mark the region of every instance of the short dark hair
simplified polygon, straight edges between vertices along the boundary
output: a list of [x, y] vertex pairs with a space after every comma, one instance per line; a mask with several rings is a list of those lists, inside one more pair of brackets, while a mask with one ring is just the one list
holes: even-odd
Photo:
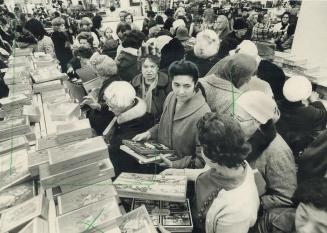
[[139, 60], [141, 65], [143, 65], [143, 63], [144, 63], [146, 59], [150, 59], [149, 60], [154, 63], [159, 67], [160, 63], [160, 58], [158, 56], [150, 54], [144, 54], [146, 55], [142, 55]]
[[46, 30], [44, 28], [43, 24], [38, 20], [34, 18], [32, 18], [26, 22], [24, 26], [26, 30], [27, 30], [33, 34], [35, 38], [37, 38], [39, 40], [43, 39], [44, 35], [46, 35]]
[[129, 47], [133, 48], [138, 49], [142, 46], [142, 43], [145, 38], [145, 34], [137, 30], [131, 30], [133, 31], [126, 32], [123, 37], [123, 39], [122, 46], [125, 48]]
[[85, 39], [91, 46], [92, 48], [93, 46], [93, 40], [94, 40], [92, 35], [91, 32], [82, 32], [78, 34], [77, 39], [79, 42], [81, 39]]
[[87, 58], [88, 59], [92, 57], [90, 56], [92, 56], [94, 52], [93, 49], [85, 46], [79, 46], [74, 52], [74, 54], [76, 57], [79, 56], [83, 58]]
[[147, 17], [154, 18], [156, 14], [156, 13], [152, 11], [148, 11], [147, 13]]
[[181, 75], [188, 75], [192, 77], [194, 83], [197, 83], [199, 78], [199, 71], [197, 65], [190, 61], [189, 61], [182, 59], [183, 60], [176, 61], [172, 63], [169, 67], [168, 72], [169, 77], [173, 80], [174, 76]]
[[129, 24], [121, 22], [121, 23], [118, 24], [116, 30], [116, 34], [120, 33], [118, 32], [124, 33], [129, 30], [131, 30], [131, 26]]
[[243, 164], [246, 158], [250, 152], [251, 148], [250, 144], [246, 141], [244, 133], [241, 128], [238, 122], [232, 118], [233, 117], [227, 114], [211, 113], [211, 112], [206, 114], [197, 122], [198, 136], [205, 156], [212, 161], [224, 166], [231, 168], [238, 167]]
[[132, 14], [130, 13], [126, 13], [124, 17], [124, 18], [126, 22], [126, 17], [129, 16], [131, 16], [132, 22], [134, 22], [134, 19]]
[[158, 15], [157, 15], [155, 19], [156, 23], [159, 24], [164, 24], [164, 21], [162, 16]]

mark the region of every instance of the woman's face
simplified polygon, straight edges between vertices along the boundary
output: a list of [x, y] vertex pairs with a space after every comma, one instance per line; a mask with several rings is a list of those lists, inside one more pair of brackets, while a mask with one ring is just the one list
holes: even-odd
[[289, 15], [288, 14], [284, 14], [282, 17], [282, 23], [286, 24], [287, 23], [289, 22]]
[[193, 77], [189, 75], [177, 75], [173, 77], [172, 86], [173, 91], [176, 95], [178, 101], [183, 102], [185, 102], [192, 98], [195, 94], [195, 84], [193, 80]]
[[64, 32], [66, 29], [65, 30], [65, 26], [66, 25], [62, 24], [59, 26], [59, 30], [60, 32]]
[[142, 75], [144, 79], [146, 85], [149, 85], [154, 82], [156, 77], [157, 77], [158, 69], [158, 65], [153, 62], [150, 59], [146, 58], [142, 65]]
[[107, 38], [111, 38], [112, 36], [112, 31], [109, 29], [108, 29], [105, 31], [105, 35]]
[[209, 40], [204, 38], [201, 38], [196, 40], [195, 49], [197, 50], [199, 57], [211, 57], [217, 53], [219, 48], [218, 47], [218, 42], [212, 41]]
[[221, 31], [222, 30], [224, 30], [226, 28], [227, 24], [225, 22], [224, 18], [222, 18], [218, 17], [216, 21], [216, 28]]
[[125, 19], [126, 23], [131, 24], [132, 22], [132, 16], [130, 15], [126, 16]]
[[107, 96], [104, 96], [104, 100], [105, 100], [108, 107], [109, 111], [113, 112], [115, 116], [118, 116], [125, 111], [125, 109], [116, 105], [110, 101], [111, 100], [105, 97]]

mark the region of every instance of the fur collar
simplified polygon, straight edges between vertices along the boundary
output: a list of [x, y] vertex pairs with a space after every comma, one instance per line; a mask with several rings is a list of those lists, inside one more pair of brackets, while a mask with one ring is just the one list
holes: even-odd
[[147, 107], [145, 101], [137, 97], [135, 99], [135, 105], [130, 109], [125, 112], [124, 112], [117, 117], [117, 122], [118, 124], [122, 124], [130, 121], [141, 117], [145, 115], [146, 113]]
[[123, 51], [134, 56], [138, 56], [138, 49], [132, 48], [131, 47], [125, 48], [124, 47], [120, 50]]

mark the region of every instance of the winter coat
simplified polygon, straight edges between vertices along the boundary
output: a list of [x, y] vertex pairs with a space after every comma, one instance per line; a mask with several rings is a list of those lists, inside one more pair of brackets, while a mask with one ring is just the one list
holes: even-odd
[[209, 58], [202, 58], [195, 55], [194, 50], [190, 50], [186, 55], [186, 60], [192, 61], [192, 62], [196, 64], [199, 70], [199, 77], [204, 77], [215, 64], [220, 60], [217, 55], [215, 55]]
[[51, 38], [52, 40], [54, 45], [54, 49], [56, 56], [60, 63], [62, 70], [62, 72], [66, 72], [67, 68], [67, 64], [72, 57], [73, 57], [72, 50], [68, 47], [65, 46], [69, 43], [70, 43], [67, 33], [61, 32], [56, 31], [52, 33]]
[[[154, 124], [152, 125], [159, 123], [160, 119], [163, 109], [164, 102], [167, 96], [171, 90], [171, 83], [168, 77], [165, 73], [159, 71], [158, 76], [158, 81], [157, 86], [156, 88], [152, 90], [152, 99], [151, 112], [146, 114], [150, 115], [149, 116], [149, 120]], [[138, 74], [140, 75], [135, 76], [132, 81], [131, 83], [135, 89], [136, 91], [136, 95], [141, 98], [142, 98], [142, 74]]]
[[232, 32], [227, 35], [226, 35], [225, 39], [221, 41], [218, 53], [218, 57], [221, 59], [229, 55], [229, 51], [234, 49], [244, 40], [241, 38], [236, 37], [234, 30]]
[[196, 124], [205, 113], [210, 112], [210, 108], [199, 90], [195, 95], [180, 108], [178, 112], [175, 112], [175, 108], [177, 100], [175, 92], [171, 92], [167, 97], [165, 101], [162, 115], [159, 124], [156, 125], [149, 130], [153, 139], [175, 150], [178, 160], [174, 161], [172, 166], [175, 168], [187, 168], [192, 162], [192, 157], [195, 158], [195, 167], [203, 167], [202, 158], [199, 148], [199, 143], [197, 137], [197, 129]]
[[138, 65], [137, 61], [138, 57], [134, 55], [123, 50], [122, 50], [118, 56], [117, 58], [117, 62], [118, 72], [122, 80], [130, 82], [135, 76], [135, 75], [139, 73]]

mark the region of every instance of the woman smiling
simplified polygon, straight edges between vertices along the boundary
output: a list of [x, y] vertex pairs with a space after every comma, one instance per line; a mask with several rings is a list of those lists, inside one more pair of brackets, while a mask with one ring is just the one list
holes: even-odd
[[161, 118], [159, 123], [147, 131], [134, 137], [133, 140], [137, 141], [153, 139], [175, 150], [178, 158], [175, 162], [165, 161], [165, 163], [168, 167], [181, 168], [192, 167], [190, 168], [203, 167], [204, 164], [199, 153], [198, 146], [196, 122], [206, 113], [211, 111], [210, 110], [200, 90], [198, 90], [197, 86], [199, 75], [198, 69], [196, 65], [189, 61], [182, 60], [172, 63], [168, 72], [172, 82], [172, 87], [173, 91], [168, 95], [165, 101]]

